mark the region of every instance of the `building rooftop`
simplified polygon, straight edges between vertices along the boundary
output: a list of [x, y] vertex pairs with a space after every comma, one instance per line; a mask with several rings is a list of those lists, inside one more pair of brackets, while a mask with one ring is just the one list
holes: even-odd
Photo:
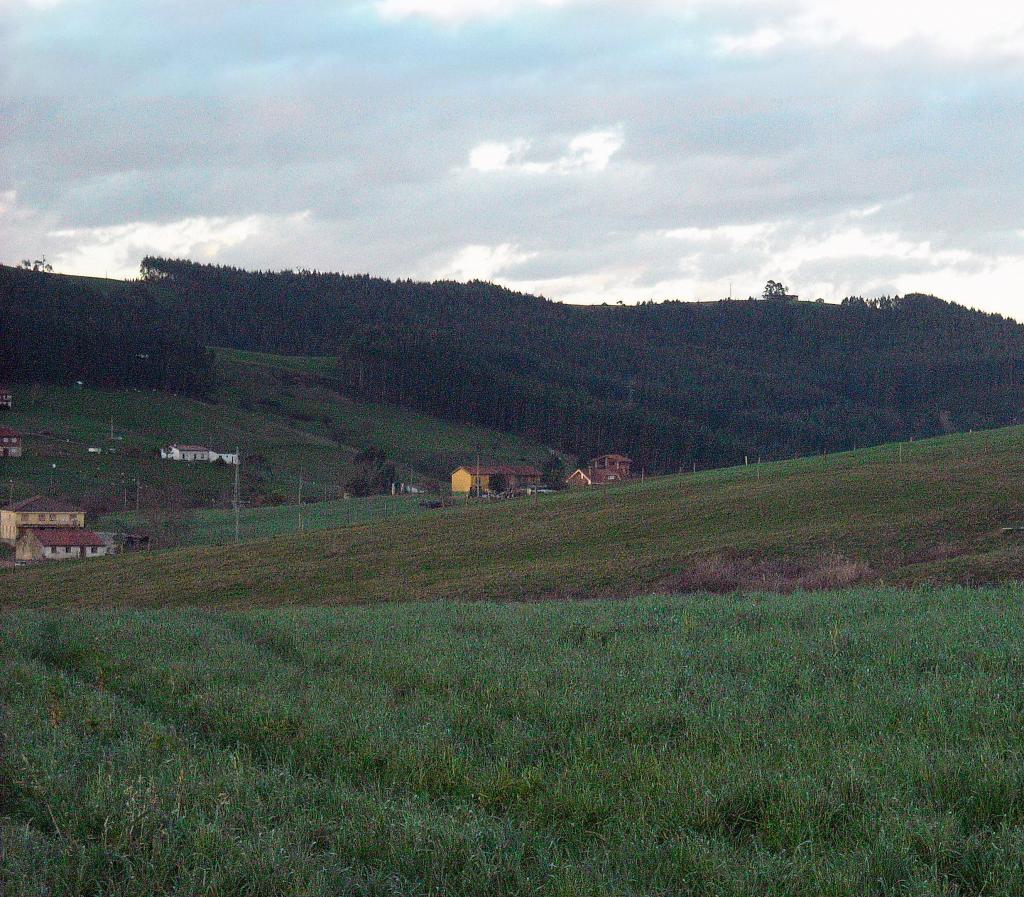
[[5, 426], [0, 426], [0, 437], [15, 437], [20, 438], [21, 434], [17, 431], [9, 427]]
[[82, 513], [82, 509], [66, 503], [40, 495], [38, 495], [4, 506], [4, 510], [20, 512], [77, 512]]
[[541, 477], [541, 472], [534, 467], [529, 465], [520, 466], [504, 465], [475, 465], [463, 467], [474, 476], [492, 476], [496, 475]]
[[29, 529], [34, 537], [45, 547], [104, 547], [106, 543], [93, 531], [82, 528], [57, 528]]

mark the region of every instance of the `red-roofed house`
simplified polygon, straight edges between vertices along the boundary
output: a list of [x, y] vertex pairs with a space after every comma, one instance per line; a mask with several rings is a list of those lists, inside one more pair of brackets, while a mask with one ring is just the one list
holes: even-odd
[[[494, 491], [510, 491], [539, 485], [543, 474], [533, 466], [488, 465], [458, 467], [452, 474], [452, 493], [467, 493], [474, 492], [478, 494]], [[492, 488], [500, 480], [504, 480], [503, 489], [499, 490]]]
[[20, 433], [6, 426], [0, 426], [0, 458], [5, 457], [20, 457], [22, 454], [22, 441]]
[[108, 554], [108, 545], [94, 532], [80, 527], [54, 528], [29, 528], [22, 530], [16, 545], [16, 561], [64, 560], [102, 556]]
[[586, 469], [578, 468], [565, 480], [570, 487], [586, 487], [596, 485], [604, 485], [622, 481], [631, 477], [631, 460], [622, 454], [609, 453], [595, 458], [590, 461]]

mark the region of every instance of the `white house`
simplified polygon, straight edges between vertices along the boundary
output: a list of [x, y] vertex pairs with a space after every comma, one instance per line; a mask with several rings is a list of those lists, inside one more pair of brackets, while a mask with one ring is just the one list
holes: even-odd
[[239, 463], [239, 457], [237, 453], [231, 452], [218, 452], [203, 446], [173, 444], [166, 448], [161, 448], [160, 453], [162, 459], [167, 460], [190, 462], [221, 462], [234, 465]]

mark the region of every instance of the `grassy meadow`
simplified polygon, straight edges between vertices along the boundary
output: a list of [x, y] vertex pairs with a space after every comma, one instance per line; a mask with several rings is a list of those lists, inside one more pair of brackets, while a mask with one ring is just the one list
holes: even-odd
[[[431, 496], [419, 495], [379, 496], [304, 503], [301, 510], [303, 532], [310, 532], [390, 520], [395, 517], [428, 512], [421, 504]], [[198, 509], [186, 511], [164, 526], [174, 545], [225, 545], [234, 542], [235, 516], [232, 509]], [[297, 504], [242, 508], [239, 513], [239, 537], [245, 542], [296, 533], [299, 529], [300, 511]], [[96, 522], [96, 529], [115, 531], [152, 531], [146, 516], [130, 511], [102, 516]]]
[[203, 606], [244, 608], [290, 604], [335, 604], [428, 599], [510, 600], [633, 595], [659, 591], [789, 590], [883, 583], [907, 585], [932, 582], [982, 584], [1024, 578], [1024, 535], [1001, 531], [1024, 521], [1024, 488], [1020, 474], [1024, 428], [1009, 428], [821, 457], [658, 478], [620, 486], [496, 503], [473, 504], [445, 513], [414, 514], [298, 536], [284, 535], [243, 546], [196, 547], [0, 573], [0, 607], [52, 606]]
[[435, 603], [236, 612], [185, 610], [46, 613], [20, 610], [0, 617], [0, 694], [5, 742], [0, 764], [0, 824], [5, 852], [0, 881], [5, 897], [28, 895], [304, 895], [717, 895], [1019, 895], [1024, 889], [1024, 608], [1018, 586], [989, 589], [855, 590], [838, 594], [654, 597], [625, 602]]
[[541, 463], [548, 453], [544, 447], [484, 428], [451, 424], [393, 407], [352, 402], [341, 395], [331, 375], [334, 360], [218, 351], [218, 385], [208, 402], [155, 391], [119, 391], [40, 385], [16, 386], [14, 410], [0, 410], [0, 422], [25, 434], [25, 457], [0, 460], [0, 493], [4, 501], [44, 493], [77, 501], [87, 499], [109, 511], [134, 508], [138, 477], [142, 506], [227, 507], [232, 491], [232, 469], [222, 465], [188, 465], [161, 461], [158, 448], [173, 441], [206, 444], [223, 451], [240, 447], [243, 454], [242, 492], [254, 504], [269, 498], [294, 500], [300, 474], [313, 495], [337, 499], [357, 469], [357, 453], [369, 447], [382, 449], [397, 466], [398, 480], [428, 487], [447, 485], [450, 471], [479, 452], [489, 460], [513, 463]]

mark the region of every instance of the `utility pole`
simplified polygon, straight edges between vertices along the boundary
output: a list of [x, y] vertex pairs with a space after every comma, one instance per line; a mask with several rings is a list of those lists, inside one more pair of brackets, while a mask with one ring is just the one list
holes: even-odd
[[298, 490], [298, 530], [301, 534], [304, 530], [303, 512], [302, 503], [303, 476], [300, 471]]
[[136, 487], [135, 506], [135, 510], [137, 514], [140, 509], [140, 490], [141, 490], [139, 477], [136, 475], [135, 482]]
[[239, 447], [236, 446], [233, 499], [235, 540], [236, 545], [240, 542], [240, 497], [239, 492], [240, 470], [240, 458]]
[[110, 438], [109, 436], [110, 441], [114, 441], [114, 433], [113, 414], [110, 417]]
[[14, 504], [14, 484], [13, 479], [10, 479], [9, 484], [9, 504]]

